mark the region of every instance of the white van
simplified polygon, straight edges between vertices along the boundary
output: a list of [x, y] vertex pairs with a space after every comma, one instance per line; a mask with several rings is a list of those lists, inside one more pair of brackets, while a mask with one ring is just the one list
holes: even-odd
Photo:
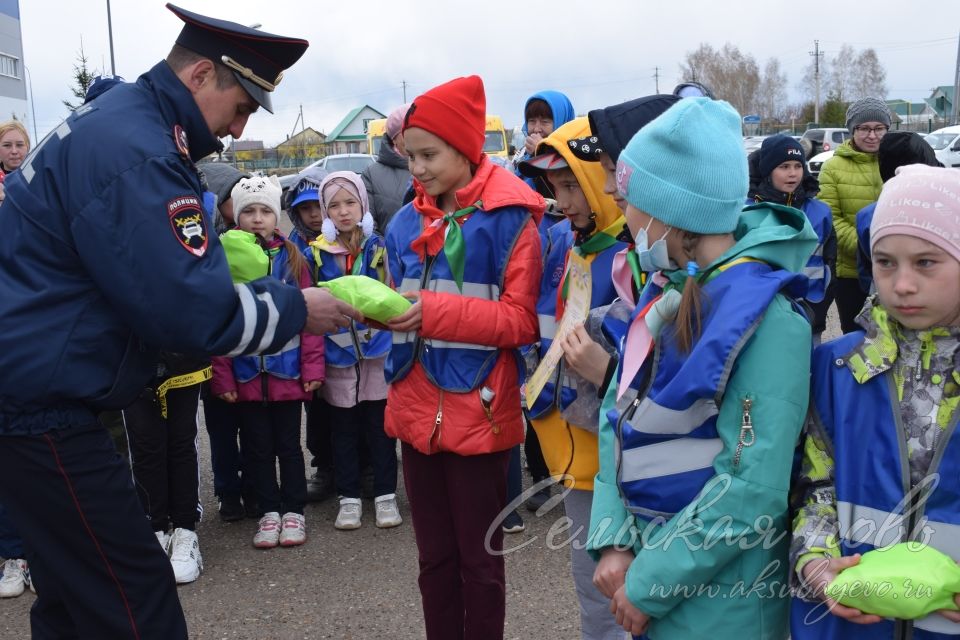
[[960, 125], [955, 125], [934, 131], [925, 136], [925, 140], [929, 143], [934, 150], [937, 158], [945, 167], [960, 167]]

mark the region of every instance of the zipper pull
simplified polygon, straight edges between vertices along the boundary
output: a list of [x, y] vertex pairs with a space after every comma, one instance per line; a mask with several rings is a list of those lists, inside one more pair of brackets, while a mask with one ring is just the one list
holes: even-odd
[[436, 415], [435, 422], [435, 426], [437, 429], [441, 425], [442, 417], [442, 409], [441, 407], [438, 411]]
[[755, 434], [752, 423], [752, 418], [750, 412], [752, 405], [752, 400], [748, 397], [743, 399], [742, 404], [743, 410], [741, 428], [738, 439], [738, 443], [733, 460], [733, 466], [736, 471], [739, 466], [743, 448], [752, 446], [755, 442]]

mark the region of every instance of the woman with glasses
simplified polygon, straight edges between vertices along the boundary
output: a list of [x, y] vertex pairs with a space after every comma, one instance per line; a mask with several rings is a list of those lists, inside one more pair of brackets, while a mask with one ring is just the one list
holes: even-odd
[[878, 199], [882, 186], [877, 157], [880, 142], [892, 123], [890, 113], [884, 101], [878, 98], [868, 97], [856, 101], [849, 106], [846, 115], [846, 126], [853, 136], [838, 147], [834, 156], [825, 163], [819, 176], [820, 190], [818, 198], [830, 206], [837, 238], [836, 301], [843, 334], [858, 330], [855, 319], [863, 306], [866, 295], [860, 287], [857, 277], [857, 248], [856, 215], [858, 211]]

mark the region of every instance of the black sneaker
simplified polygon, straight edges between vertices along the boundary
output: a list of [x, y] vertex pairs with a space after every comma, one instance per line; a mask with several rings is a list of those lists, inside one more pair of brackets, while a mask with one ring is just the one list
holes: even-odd
[[531, 512], [536, 512], [551, 498], [551, 488], [548, 486], [542, 488], [528, 498], [525, 503], [526, 509]]
[[219, 507], [219, 513], [220, 519], [224, 522], [232, 522], [242, 520], [245, 516], [245, 511], [239, 496], [227, 497], [220, 498]]
[[318, 470], [307, 479], [307, 498], [308, 502], [320, 502], [326, 500], [334, 495], [334, 483], [333, 472], [329, 470]]
[[505, 517], [502, 523], [502, 529], [504, 533], [510, 534], [522, 532], [525, 528], [525, 524], [519, 514], [514, 510]]

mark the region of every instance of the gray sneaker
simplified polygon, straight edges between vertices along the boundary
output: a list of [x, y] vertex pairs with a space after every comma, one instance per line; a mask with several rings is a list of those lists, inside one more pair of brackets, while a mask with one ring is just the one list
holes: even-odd
[[387, 528], [399, 526], [404, 521], [399, 513], [395, 494], [386, 494], [375, 498], [376, 520], [376, 526], [379, 528]]
[[335, 528], [343, 530], [350, 530], [359, 528], [361, 524], [362, 507], [360, 499], [354, 498], [341, 498], [340, 503], [340, 508], [335, 523]]

